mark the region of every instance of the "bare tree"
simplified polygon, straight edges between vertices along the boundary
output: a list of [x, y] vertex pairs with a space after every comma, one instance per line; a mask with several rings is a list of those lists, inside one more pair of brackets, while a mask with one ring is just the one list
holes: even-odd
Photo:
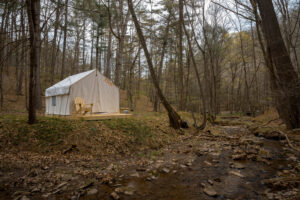
[[38, 71], [40, 66], [40, 0], [26, 0], [27, 11], [29, 27], [30, 37], [30, 48], [31, 46], [30, 55], [30, 68], [29, 91], [29, 100], [28, 123], [32, 124], [36, 122], [36, 112], [38, 101], [37, 96], [38, 98], [38, 85], [39, 75]]
[[132, 19], [135, 25], [136, 29], [140, 42], [145, 54], [150, 72], [152, 79], [152, 81], [155, 87], [157, 93], [161, 101], [168, 113], [170, 124], [173, 128], [178, 129], [181, 127], [187, 127], [187, 123], [182, 120], [178, 114], [172, 107], [168, 102], [162, 92], [159, 85], [152, 62], [149, 52], [147, 48], [146, 42], [144, 37], [140, 26], [135, 13], [133, 5], [132, 0], [127, 0], [129, 9], [132, 17]]
[[267, 53], [269, 61], [269, 68], [271, 75], [273, 84], [273, 89], [275, 93], [276, 105], [278, 112], [280, 116], [284, 121], [287, 127], [291, 129], [298, 128], [300, 127], [300, 81], [295, 70], [293, 66], [287, 50], [284, 43], [280, 30], [275, 11], [271, 0], [256, 0], [258, 8], [260, 12], [262, 28], [263, 33], [266, 40], [267, 49]]

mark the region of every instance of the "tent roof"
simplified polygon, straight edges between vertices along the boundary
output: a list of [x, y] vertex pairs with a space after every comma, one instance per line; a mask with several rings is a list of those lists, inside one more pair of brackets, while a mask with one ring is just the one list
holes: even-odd
[[60, 95], [68, 94], [69, 92], [70, 87], [75, 83], [82, 79], [90, 74], [96, 70], [94, 69], [88, 71], [73, 75], [66, 78], [52, 86], [46, 89], [45, 95], [46, 97]]

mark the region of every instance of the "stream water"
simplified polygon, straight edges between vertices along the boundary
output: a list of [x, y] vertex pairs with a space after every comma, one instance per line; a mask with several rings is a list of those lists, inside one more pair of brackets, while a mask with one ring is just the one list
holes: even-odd
[[[223, 151], [217, 158], [209, 154], [198, 157], [191, 166], [186, 169], [181, 169], [174, 173], [161, 173], [156, 180], [148, 181], [144, 178], [126, 178], [119, 182], [122, 186], [130, 187], [135, 191], [133, 195], [125, 195], [120, 194], [121, 199], [163, 199], [167, 200], [200, 199], [266, 199], [263, 192], [268, 188], [263, 184], [262, 180], [276, 177], [276, 174], [279, 168], [287, 168], [289, 162], [284, 159], [281, 144], [277, 141], [263, 140], [263, 147], [271, 153], [271, 157], [272, 163], [268, 165], [262, 162], [252, 161], [235, 162], [231, 158], [232, 150]], [[99, 190], [99, 194], [92, 196], [85, 196], [79, 199], [91, 200], [92, 199], [111, 199], [110, 195], [114, 188], [104, 185]], [[217, 197], [210, 197], [203, 192], [203, 184], [210, 185], [208, 181], [214, 184], [210, 186], [217, 192]], [[242, 177], [229, 173], [233, 170], [230, 166], [233, 162], [245, 167], [243, 169], [235, 170], [245, 177]], [[212, 163], [211, 167], [206, 163]]]

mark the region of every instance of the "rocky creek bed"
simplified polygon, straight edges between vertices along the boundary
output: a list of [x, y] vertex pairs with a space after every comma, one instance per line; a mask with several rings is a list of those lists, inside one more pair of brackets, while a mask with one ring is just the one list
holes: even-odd
[[[100, 158], [81, 157], [71, 156], [54, 161], [46, 157], [35, 166], [26, 167], [26, 163], [31, 160], [34, 162], [34, 156], [19, 155], [19, 161], [5, 160], [7, 168], [0, 171], [0, 199], [19, 199], [23, 200], [34, 199], [83, 199], [87, 200], [96, 199], [226, 199], [300, 199], [300, 163], [299, 154], [291, 149], [284, 138], [267, 139], [249, 130], [243, 125], [221, 125], [213, 127], [218, 130], [218, 134], [213, 134], [208, 130], [196, 134], [190, 133], [183, 136], [182, 142], [170, 145], [163, 148], [145, 153], [137, 153], [131, 156], [117, 156], [112, 159], [104, 160]], [[15, 166], [17, 161], [24, 163], [24, 168]], [[10, 155], [5, 155], [8, 160]]]

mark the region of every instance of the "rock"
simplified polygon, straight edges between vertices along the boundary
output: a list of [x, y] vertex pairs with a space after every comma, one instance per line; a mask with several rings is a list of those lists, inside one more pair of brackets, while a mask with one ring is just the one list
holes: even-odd
[[212, 165], [210, 162], [206, 161], [204, 161], [205, 164], [209, 166], [213, 166]]
[[280, 131], [272, 129], [273, 128], [267, 127], [261, 127], [257, 129], [252, 133], [256, 136], [259, 137], [263, 137], [267, 139], [278, 140], [283, 140], [285, 139], [285, 135], [283, 135]]
[[141, 168], [137, 168], [136, 171], [142, 172], [146, 171], [146, 168], [140, 167]]
[[40, 189], [36, 187], [37, 188], [33, 188], [31, 191], [32, 193], [36, 193], [40, 191]]
[[180, 168], [184, 169], [185, 167], [186, 169], [186, 166], [182, 164], [180, 164]]
[[186, 166], [192, 166], [192, 164], [193, 163], [190, 162], [186, 163]]
[[215, 159], [213, 159], [212, 162], [215, 163], [219, 163], [219, 160]]
[[203, 156], [203, 153], [199, 151], [195, 152], [195, 154], [199, 157]]
[[170, 171], [168, 168], [164, 168], [163, 167], [162, 172], [167, 173], [171, 172]]
[[187, 154], [191, 152], [191, 150], [189, 149], [187, 150], [186, 150], [182, 153]]
[[123, 193], [124, 191], [125, 190], [121, 187], [117, 188], [115, 190], [116, 193]]
[[215, 157], [219, 157], [220, 155], [220, 153], [219, 152], [215, 152], [210, 154]]
[[95, 188], [91, 188], [93, 189], [88, 190], [87, 195], [94, 195], [98, 193], [98, 190]]
[[114, 170], [115, 168], [114, 164], [111, 163], [106, 169], [106, 170], [111, 171], [109, 170]]
[[236, 171], [229, 171], [229, 175], [230, 174], [243, 178], [245, 176], [240, 173]]
[[243, 164], [239, 163], [234, 163], [232, 166], [232, 168], [239, 169], [244, 169], [245, 167]]
[[292, 155], [288, 157], [288, 160], [296, 162], [297, 161], [297, 157], [293, 155]]
[[214, 179], [214, 181], [219, 182], [221, 182], [221, 179], [217, 177], [217, 178]]
[[110, 194], [113, 199], [116, 200], [120, 199], [119, 195], [115, 192], [113, 192]]
[[44, 170], [48, 170], [50, 168], [47, 166], [43, 166], [42, 169]]
[[137, 173], [134, 173], [129, 176], [134, 177], [138, 178], [139, 177], [139, 173], [135, 172]]
[[211, 185], [213, 185], [213, 181], [211, 180], [206, 181]]
[[204, 188], [203, 192], [207, 195], [212, 197], [216, 197], [217, 195], [217, 193], [212, 187], [208, 186]]
[[269, 190], [267, 190], [266, 189], [265, 194], [267, 198], [267, 199], [271, 200], [274, 199], [274, 194], [269, 192]]
[[134, 191], [133, 190], [129, 190], [124, 192], [125, 195], [129, 195], [130, 196], [134, 194]]
[[23, 196], [19, 199], [22, 200], [30, 200], [27, 196]]
[[51, 194], [52, 193], [46, 193], [42, 195], [42, 197], [47, 199]]
[[240, 153], [242, 154], [238, 154], [232, 155], [232, 159], [235, 160], [245, 160], [247, 157], [248, 156], [244, 153]]
[[146, 178], [146, 180], [151, 181], [157, 179], [157, 176], [156, 178], [153, 174], [152, 176]]

